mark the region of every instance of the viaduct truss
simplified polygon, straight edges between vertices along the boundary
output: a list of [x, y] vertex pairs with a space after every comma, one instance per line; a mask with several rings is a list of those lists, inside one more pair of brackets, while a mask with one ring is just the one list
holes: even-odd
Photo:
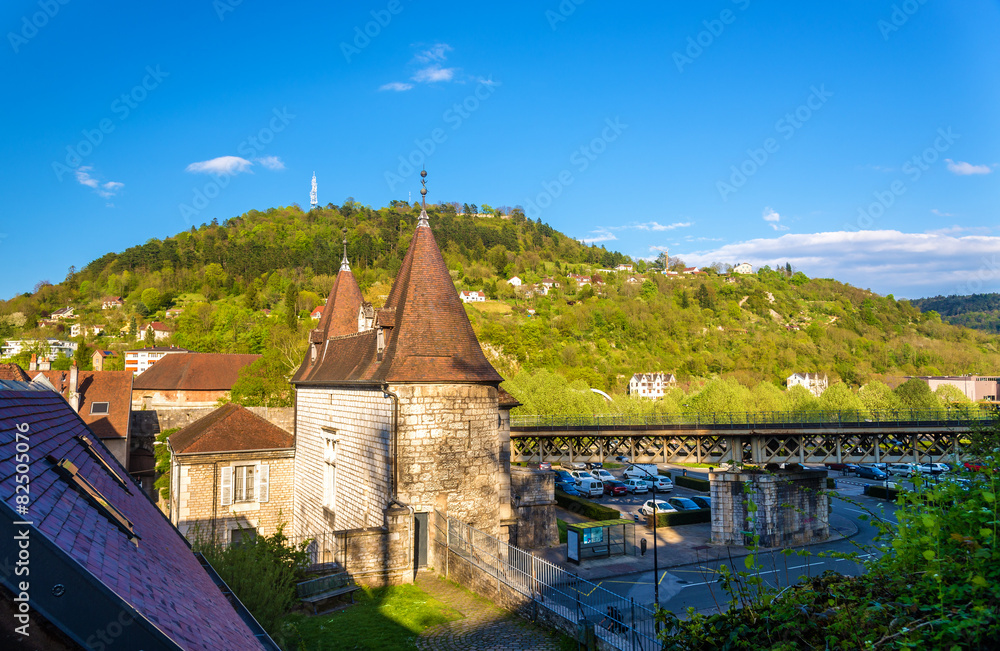
[[757, 464], [798, 462], [803, 464], [844, 463], [959, 461], [968, 434], [983, 420], [968, 414], [951, 416], [941, 412], [906, 412], [883, 415], [876, 421], [856, 414], [820, 412], [805, 417], [801, 414], [733, 415], [681, 418], [671, 422], [644, 421], [626, 417], [573, 417], [513, 416], [511, 420], [511, 461], [528, 462], [603, 462], [622, 457], [637, 463], [703, 463], [719, 465], [739, 460]]

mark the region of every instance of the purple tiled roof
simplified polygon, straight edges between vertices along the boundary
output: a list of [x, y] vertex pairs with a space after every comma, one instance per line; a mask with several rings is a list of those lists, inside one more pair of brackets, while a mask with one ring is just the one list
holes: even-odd
[[[200, 564], [179, 533], [129, 479], [128, 474], [60, 395], [32, 384], [5, 381], [0, 383], [0, 497], [11, 510], [15, 508], [15, 432], [27, 426], [30, 448], [30, 507], [24, 519], [33, 522], [33, 535], [47, 538], [74, 562], [80, 580], [90, 581], [96, 594], [101, 584], [182, 649], [262, 649], [262, 645]], [[78, 475], [87, 480], [108, 502], [131, 522], [139, 539], [134, 541], [55, 471], [47, 456], [68, 460], [78, 468]], [[77, 436], [89, 437], [96, 452], [127, 485], [128, 490], [111, 476], [111, 472], [91, 456]], [[74, 607], [87, 611], [88, 601], [77, 599]]]

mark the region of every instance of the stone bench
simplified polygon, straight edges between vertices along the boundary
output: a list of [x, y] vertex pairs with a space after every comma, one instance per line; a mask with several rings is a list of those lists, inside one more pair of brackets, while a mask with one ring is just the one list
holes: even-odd
[[353, 593], [361, 588], [350, 579], [346, 572], [343, 572], [297, 583], [297, 595], [301, 601], [311, 604], [315, 615], [321, 614], [317, 608], [319, 604], [329, 599], [345, 594], [350, 594], [352, 603], [354, 602]]

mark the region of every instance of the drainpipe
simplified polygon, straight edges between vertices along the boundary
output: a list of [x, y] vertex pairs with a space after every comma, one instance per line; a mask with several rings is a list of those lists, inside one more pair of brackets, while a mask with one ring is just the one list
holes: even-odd
[[388, 505], [397, 504], [401, 506], [408, 506], [398, 501], [398, 423], [399, 399], [397, 394], [389, 390], [387, 382], [384, 382], [381, 387], [384, 398], [391, 398], [393, 401], [392, 430], [391, 434], [390, 453], [391, 472], [390, 481], [390, 500]]

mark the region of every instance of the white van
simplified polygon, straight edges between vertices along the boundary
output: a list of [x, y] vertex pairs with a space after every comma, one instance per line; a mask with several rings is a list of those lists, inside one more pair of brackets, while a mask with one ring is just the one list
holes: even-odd
[[578, 480], [577, 485], [577, 490], [585, 496], [593, 498], [602, 496], [604, 493], [604, 485], [600, 480], [589, 477]]
[[652, 481], [654, 478], [658, 476], [658, 468], [656, 464], [632, 464], [624, 471], [623, 476], [628, 479], [640, 479]]

